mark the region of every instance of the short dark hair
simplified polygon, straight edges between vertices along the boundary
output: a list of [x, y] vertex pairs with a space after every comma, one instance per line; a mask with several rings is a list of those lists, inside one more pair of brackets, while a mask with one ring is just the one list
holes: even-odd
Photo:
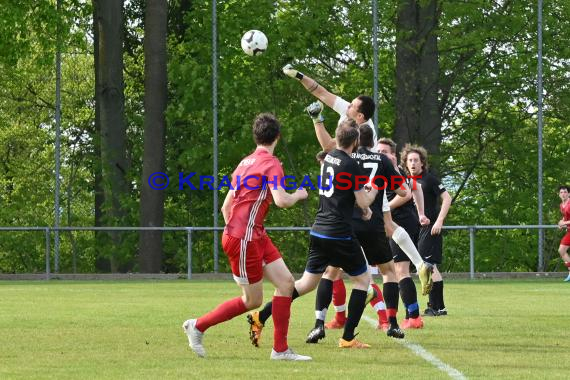
[[359, 146], [367, 148], [371, 148], [374, 147], [374, 136], [372, 131], [372, 127], [366, 124], [362, 124], [364, 125], [359, 126]]
[[316, 159], [318, 162], [322, 162], [328, 153], [325, 151], [319, 151], [316, 155]]
[[396, 153], [397, 144], [391, 139], [389, 138], [383, 137], [378, 140], [378, 144], [382, 144], [390, 146], [392, 153]]
[[355, 120], [350, 118], [346, 118], [343, 122], [340, 123], [335, 132], [335, 138], [338, 145], [342, 148], [348, 148], [356, 142], [358, 141], [359, 133], [357, 124]]
[[363, 114], [366, 120], [368, 120], [372, 118], [374, 114], [376, 106], [373, 99], [371, 97], [364, 95], [360, 95], [356, 98], [360, 100], [360, 105], [358, 111], [359, 112]]
[[274, 115], [270, 113], [262, 113], [257, 115], [253, 123], [253, 134], [254, 140], [257, 145], [261, 145], [268, 146], [272, 144], [280, 135], [280, 131], [281, 127], [280, 123]]
[[565, 189], [566, 191], [570, 191], [570, 187], [567, 185], [560, 185], [558, 188], [558, 192], [560, 192], [560, 190]]

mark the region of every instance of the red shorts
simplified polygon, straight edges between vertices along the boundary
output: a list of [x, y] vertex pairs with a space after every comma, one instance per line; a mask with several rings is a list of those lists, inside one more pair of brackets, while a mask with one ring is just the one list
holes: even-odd
[[230, 262], [234, 280], [239, 284], [253, 284], [259, 282], [263, 277], [263, 266], [279, 259], [283, 257], [267, 235], [258, 240], [248, 241], [225, 234], [223, 234], [222, 241], [222, 246]]
[[570, 229], [567, 229], [567, 231], [563, 238], [562, 239], [560, 243], [560, 245], [570, 246]]

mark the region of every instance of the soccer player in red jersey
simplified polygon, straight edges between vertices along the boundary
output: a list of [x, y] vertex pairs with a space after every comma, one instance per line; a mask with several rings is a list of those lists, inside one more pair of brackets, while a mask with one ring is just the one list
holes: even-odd
[[234, 279], [242, 290], [243, 295], [224, 302], [211, 311], [195, 319], [189, 319], [183, 323], [183, 328], [188, 337], [190, 346], [198, 356], [204, 357], [206, 353], [202, 343], [204, 333], [209, 328], [260, 306], [263, 300], [263, 281], [264, 276], [274, 284], [276, 289], [273, 298], [274, 343], [270, 358], [276, 360], [311, 360], [311, 357], [297, 354], [288, 347], [287, 339], [294, 280], [281, 255], [265, 231], [263, 224], [272, 201], [280, 208], [292, 207], [299, 200], [306, 199], [308, 195], [305, 189], [298, 189], [292, 194], [286, 192], [282, 186], [283, 170], [279, 160], [272, 154], [280, 136], [280, 122], [271, 114], [265, 113], [257, 116], [253, 124], [253, 135], [257, 148], [253, 153], [243, 159], [233, 173], [231, 187], [221, 209], [226, 225], [221, 243], [230, 263]]
[[568, 275], [564, 281], [569, 283], [570, 279], [570, 257], [568, 254], [568, 250], [570, 247], [570, 228], [567, 227], [570, 225], [570, 203], [569, 186], [563, 185], [559, 187], [559, 196], [561, 200], [560, 209], [563, 217], [558, 223], [559, 229], [565, 229], [566, 233], [561, 240], [559, 247], [559, 253], [569, 271]]

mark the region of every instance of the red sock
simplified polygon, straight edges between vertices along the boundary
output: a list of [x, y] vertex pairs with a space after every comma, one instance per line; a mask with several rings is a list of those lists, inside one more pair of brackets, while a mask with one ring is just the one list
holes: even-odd
[[341, 323], [346, 321], [346, 290], [344, 282], [342, 279], [333, 281], [333, 296], [332, 300], [336, 312], [335, 319]]
[[274, 296], [272, 300], [272, 315], [274, 326], [274, 342], [273, 349], [277, 352], [285, 352], [288, 348], [287, 338], [288, 332], [290, 315], [290, 311], [292, 299], [291, 297], [278, 296]]
[[238, 297], [227, 301], [219, 305], [213, 310], [197, 319], [196, 328], [202, 333], [210, 327], [231, 319], [246, 312], [247, 309], [241, 297]]
[[375, 284], [370, 285], [375, 289], [377, 293], [377, 297], [373, 298], [370, 302], [370, 305], [374, 308], [377, 313], [379, 320], [381, 324], [388, 324], [388, 316], [386, 312], [386, 308], [383, 296], [381, 291], [377, 284], [373, 283]]

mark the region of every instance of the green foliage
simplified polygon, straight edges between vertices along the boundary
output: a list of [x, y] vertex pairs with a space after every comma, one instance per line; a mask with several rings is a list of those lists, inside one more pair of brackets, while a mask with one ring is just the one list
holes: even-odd
[[[454, 200], [446, 225], [537, 224], [537, 186], [536, 5], [527, 2], [447, 1], [438, 2], [440, 21], [437, 31], [441, 73], [439, 85], [443, 136], [440, 172]], [[275, 151], [288, 175], [317, 177], [318, 167], [313, 157], [319, 149], [311, 122], [302, 109], [315, 99], [297, 83], [281, 73], [281, 66], [291, 62], [333, 92], [349, 100], [361, 93], [373, 94], [372, 14], [369, 1], [312, 0], [302, 1], [229, 0], [217, 3], [218, 180], [231, 173], [238, 161], [254, 149], [250, 126], [258, 112], [274, 112], [283, 123], [283, 136]], [[99, 163], [94, 125], [93, 95], [94, 91], [91, 3], [77, 0], [63, 2], [59, 13], [54, 0], [3, 2], [0, 13], [0, 154], [3, 160], [0, 166], [0, 226], [53, 225], [55, 52], [59, 33], [63, 57], [62, 128], [62, 225], [94, 225], [94, 176]], [[165, 221], [166, 226], [212, 226], [214, 191], [178, 188], [178, 173], [212, 175], [213, 150], [211, 1], [169, 1], [169, 97], [166, 138], [166, 170], [171, 182], [166, 192]], [[570, 2], [547, 0], [544, 5], [544, 221], [555, 224], [560, 217], [555, 189], [560, 182], [569, 182], [566, 161], [569, 150], [570, 91], [567, 75], [570, 47], [559, 42], [570, 40]], [[143, 26], [144, 0], [126, 3], [125, 78], [125, 115], [128, 128], [128, 146], [130, 194], [122, 201], [127, 216], [114, 224], [137, 225], [143, 149], [144, 86]], [[478, 231], [476, 242], [476, 269], [482, 271], [534, 270], [536, 266], [537, 236], [536, 231]], [[395, 117], [395, 29], [398, 1], [388, 1], [379, 5], [379, 126], [383, 135], [391, 135]], [[43, 232], [3, 232], [0, 241], [0, 272], [32, 272], [44, 270]], [[62, 271], [94, 271], [95, 254], [94, 233], [62, 233]], [[270, 210], [267, 226], [311, 226], [317, 206], [317, 193], [311, 191], [308, 201], [286, 210]], [[294, 271], [302, 271], [308, 242], [305, 232], [271, 232], [271, 236]], [[445, 271], [468, 271], [468, 233], [448, 231], [445, 238]], [[186, 272], [186, 233], [164, 233], [164, 272]], [[193, 237], [194, 272], [213, 271], [212, 232], [196, 232]], [[269, 39], [269, 50], [259, 57], [249, 57], [240, 50], [240, 37], [249, 29], [261, 29]], [[120, 252], [114, 252], [122, 270], [136, 270], [137, 233], [122, 233], [124, 242]], [[545, 250], [546, 270], [562, 270], [556, 251], [561, 232], [554, 230], [546, 232]], [[331, 135], [338, 116], [327, 107], [324, 114]], [[227, 261], [220, 248], [220, 270], [228, 271]], [[218, 192], [220, 207], [227, 189]]]

